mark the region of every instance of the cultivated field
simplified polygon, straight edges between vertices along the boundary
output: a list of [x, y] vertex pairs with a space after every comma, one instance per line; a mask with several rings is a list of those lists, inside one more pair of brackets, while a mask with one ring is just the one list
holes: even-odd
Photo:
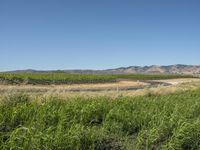
[[71, 84], [80, 83], [78, 84], [85, 83], [102, 83], [115, 82], [118, 80], [122, 79], [141, 80], [149, 80], [168, 79], [186, 78], [190, 78], [193, 76], [187, 75], [169, 75], [161, 74], [163, 75], [157, 74], [159, 75], [154, 74], [150, 75], [146, 74], [127, 74], [109, 75], [105, 75], [85, 74], [75, 74], [55, 73], [39, 73], [41, 74], [35, 73], [0, 73], [0, 82], [3, 84], [43, 84], [41, 85], [48, 84]]
[[29, 150], [42, 149], [49, 150], [59, 149], [63, 150], [68, 149], [96, 149], [131, 150], [135, 149], [139, 150], [150, 149], [200, 149], [200, 79], [189, 76], [171, 75], [83, 75], [49, 74], [45, 76], [47, 74], [1, 74], [0, 97], [0, 149], [25, 149]]

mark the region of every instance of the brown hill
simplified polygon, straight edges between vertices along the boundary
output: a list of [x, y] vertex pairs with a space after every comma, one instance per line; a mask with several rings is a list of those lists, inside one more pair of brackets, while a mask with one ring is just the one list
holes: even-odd
[[117, 68], [113, 69], [101, 70], [58, 70], [40, 71], [30, 69], [26, 70], [9, 71], [12, 73], [26, 73], [24, 72], [31, 73], [39, 73], [54, 72], [74, 74], [129, 74], [133, 73], [150, 74], [189, 74], [193, 75], [200, 76], [200, 65], [183, 65], [177, 64], [179, 65], [160, 66], [159, 65], [145, 66], [134, 66]]

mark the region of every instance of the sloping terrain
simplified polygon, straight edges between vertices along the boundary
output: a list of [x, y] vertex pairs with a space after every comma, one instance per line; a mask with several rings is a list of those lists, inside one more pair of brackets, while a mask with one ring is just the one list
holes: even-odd
[[137, 73], [156, 74], [188, 74], [200, 76], [200, 64], [199, 66], [191, 65], [183, 65], [177, 64], [179, 65], [160, 66], [156, 65], [148, 66], [134, 66], [117, 68], [113, 69], [99, 70], [55, 70], [41, 71], [29, 69], [27, 70], [21, 70], [11, 71], [8, 73], [52, 73], [52, 72], [56, 73], [60, 73], [77, 74], [124, 74]]
[[120, 73], [124, 74], [127, 73], [142, 73], [165, 74], [188, 74], [199, 75], [200, 73], [200, 66], [184, 65], [176, 65], [164, 66], [160, 66], [155, 65], [151, 66], [146, 66], [142, 67], [138, 66], [134, 66], [119, 68], [107, 70], [110, 72], [115, 74]]

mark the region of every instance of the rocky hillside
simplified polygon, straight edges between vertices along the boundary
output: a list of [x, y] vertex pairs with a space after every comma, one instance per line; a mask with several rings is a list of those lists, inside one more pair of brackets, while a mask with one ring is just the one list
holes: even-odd
[[190, 74], [200, 76], [200, 64], [199, 66], [189, 65], [175, 65], [163, 66], [154, 65], [150, 66], [134, 66], [117, 68], [113, 69], [101, 70], [58, 70], [40, 71], [30, 69], [28, 70], [23, 70], [11, 71], [9, 72], [16, 73], [21, 73], [25, 72], [30, 73], [34, 73], [57, 72], [61, 73], [78, 74], [129, 74], [133, 73], [152, 74]]
[[135, 66], [126, 67], [114, 69], [107, 70], [110, 72], [113, 73], [144, 73], [163, 74], [188, 74], [199, 75], [200, 73], [200, 66], [184, 65], [176, 65], [164, 66], [160, 66], [155, 65], [151, 66], [143, 66], [145, 67]]

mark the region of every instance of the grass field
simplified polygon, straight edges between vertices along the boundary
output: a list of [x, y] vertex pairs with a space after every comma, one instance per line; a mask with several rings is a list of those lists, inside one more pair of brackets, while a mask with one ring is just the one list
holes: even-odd
[[190, 78], [193, 76], [187, 75], [177, 75], [155, 74], [149, 75], [151, 74], [128, 74], [108, 75], [104, 75], [84, 74], [75, 74], [55, 73], [0, 73], [0, 82], [3, 84], [60, 84], [89, 83], [100, 83], [115, 82], [119, 79], [123, 79], [142, 80], [150, 80], [167, 79], [186, 78]]
[[[0, 149], [5, 150], [9, 149], [14, 150], [53, 150], [57, 149], [64, 150], [76, 150], [80, 149], [85, 150], [134, 150], [181, 149], [200, 149], [200, 80], [197, 78], [191, 78], [191, 76], [171, 75], [141, 75], [137, 74], [123, 75], [76, 75], [60, 73], [50, 74], [33, 74], [28, 73], [24, 74], [0, 74], [0, 145]], [[168, 83], [168, 86], [148, 86], [151, 82]], [[129, 88], [131, 87], [143, 87], [143, 89], [117, 91], [121, 88]]]
[[25, 94], [12, 95], [8, 97], [1, 97], [0, 112], [0, 149], [48, 149], [121, 149], [137, 149], [141, 150], [146, 149], [200, 149], [200, 89], [192, 91], [182, 92], [161, 96], [153, 95], [149, 95], [137, 97], [120, 97], [113, 99], [106, 97], [84, 98], [76, 98], [62, 99], [58, 97], [31, 97]]
[[[150, 93], [158, 95], [164, 95], [181, 91], [186, 91], [196, 89], [200, 87], [200, 79], [196, 78], [183, 78], [179, 79], [156, 80], [152, 82], [158, 82], [159, 84], [155, 86], [155, 85], [152, 86], [148, 83], [151, 81], [120, 81], [112, 83], [99, 83], [73, 84], [51, 85], [20, 85], [16, 84], [16, 85], [11, 84], [7, 85], [0, 85], [0, 95], [2, 96], [7, 95], [5, 96], [19, 93], [24, 93], [29, 94], [33, 96], [37, 95], [46, 97], [53, 96], [65, 98], [82, 97], [89, 97], [104, 96], [112, 98], [115, 98], [119, 96], [139, 96], [146, 95]], [[159, 83], [166, 83], [170, 85], [166, 86]], [[128, 89], [130, 90], [125, 90]]]

